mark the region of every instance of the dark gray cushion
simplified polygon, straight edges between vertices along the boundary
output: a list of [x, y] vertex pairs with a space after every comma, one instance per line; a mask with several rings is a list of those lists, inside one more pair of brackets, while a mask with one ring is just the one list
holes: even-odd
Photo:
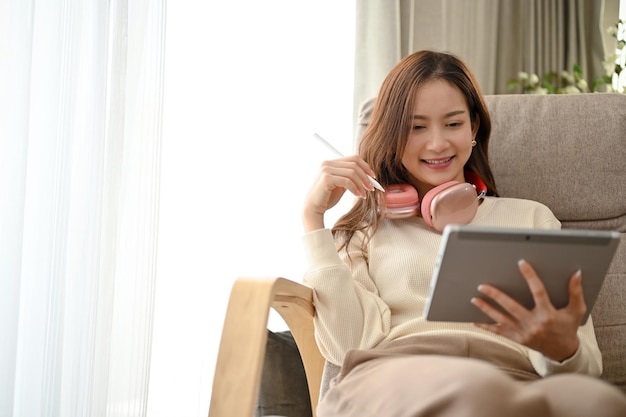
[[312, 417], [311, 405], [305, 373], [297, 346], [290, 332], [273, 332], [268, 330], [268, 338], [261, 380], [260, 390], [256, 410], [255, 417], [274, 415], [289, 417]]

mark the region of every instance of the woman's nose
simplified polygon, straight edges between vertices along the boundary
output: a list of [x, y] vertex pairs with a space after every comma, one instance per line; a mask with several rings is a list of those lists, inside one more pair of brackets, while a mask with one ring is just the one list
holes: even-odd
[[438, 128], [431, 128], [427, 140], [427, 148], [430, 150], [442, 150], [446, 148], [448, 142], [445, 137], [442, 130]]

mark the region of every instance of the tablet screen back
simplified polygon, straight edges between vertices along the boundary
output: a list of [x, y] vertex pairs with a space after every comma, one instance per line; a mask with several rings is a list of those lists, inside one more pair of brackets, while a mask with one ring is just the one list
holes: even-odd
[[529, 309], [535, 305], [526, 281], [518, 270], [518, 260], [525, 259], [533, 266], [544, 283], [555, 308], [562, 308], [568, 304], [568, 281], [577, 270], [581, 269], [583, 277], [582, 281], [587, 309], [583, 322], [587, 319], [599, 292], [619, 242], [620, 234], [616, 232], [569, 229], [556, 230], [491, 228], [471, 226], [449, 225], [444, 230], [424, 312], [425, 319], [432, 321], [477, 322], [492, 322], [489, 318], [470, 302], [472, 297], [487, 298], [476, 290], [479, 285], [488, 283], [505, 292]]

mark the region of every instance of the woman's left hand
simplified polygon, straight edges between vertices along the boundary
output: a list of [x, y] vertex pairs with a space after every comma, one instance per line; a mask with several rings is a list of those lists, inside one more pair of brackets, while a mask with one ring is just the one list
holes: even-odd
[[572, 276], [569, 283], [569, 304], [563, 308], [557, 310], [552, 304], [543, 283], [532, 266], [527, 261], [520, 261], [519, 270], [527, 282], [535, 303], [534, 309], [529, 310], [501, 291], [490, 285], [480, 285], [479, 291], [499, 304], [508, 314], [503, 313], [479, 297], [472, 299], [472, 303], [496, 323], [474, 323], [475, 326], [506, 337], [541, 353], [546, 357], [556, 361], [562, 361], [575, 354], [579, 346], [577, 332], [587, 308], [584, 300], [580, 270]]

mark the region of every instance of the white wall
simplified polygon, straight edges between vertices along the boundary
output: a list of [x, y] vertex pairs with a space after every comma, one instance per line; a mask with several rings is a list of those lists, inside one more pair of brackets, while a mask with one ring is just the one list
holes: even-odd
[[[351, 152], [352, 124], [354, 1], [320, 0], [279, 0], [201, 1], [179, 0], [168, 3], [162, 165], [157, 294], [148, 416], [206, 416], [224, 312], [233, 280], [242, 275], [282, 275], [299, 281], [305, 266], [300, 246], [301, 226], [299, 212], [305, 195], [322, 160], [334, 156], [311, 138], [314, 131], [320, 133], [346, 153]], [[280, 330], [283, 324], [274, 317], [269, 327]]]

